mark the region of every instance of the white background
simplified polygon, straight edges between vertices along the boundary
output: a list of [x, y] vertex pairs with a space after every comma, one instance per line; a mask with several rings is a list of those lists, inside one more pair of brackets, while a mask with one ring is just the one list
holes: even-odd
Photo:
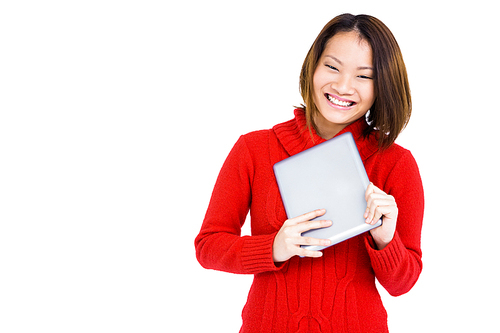
[[426, 194], [426, 208], [422, 238], [424, 269], [418, 284], [408, 294], [394, 299], [381, 290], [389, 315], [391, 332], [500, 332], [497, 318], [499, 291], [498, 239], [500, 222], [498, 169], [499, 73], [496, 5], [490, 1], [457, 2], [311, 1], [48, 1], [2, 1], [0, 15], [0, 332], [237, 332], [241, 324], [240, 316], [252, 277], [205, 270], [196, 262], [193, 241], [199, 231], [217, 174], [229, 150], [241, 134], [270, 127], [293, 117], [293, 105], [299, 105], [298, 78], [303, 59], [319, 31], [333, 17], [344, 12], [372, 14], [385, 22], [399, 41], [407, 67], [414, 100], [413, 117], [397, 143], [411, 150], [419, 164]]

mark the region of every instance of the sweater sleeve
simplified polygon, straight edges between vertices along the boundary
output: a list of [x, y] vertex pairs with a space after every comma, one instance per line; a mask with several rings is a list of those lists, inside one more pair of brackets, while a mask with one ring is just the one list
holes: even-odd
[[249, 210], [252, 198], [252, 186], [254, 170], [254, 165], [243, 135], [237, 142], [229, 154], [218, 176], [206, 214], [200, 232], [195, 240], [196, 253], [198, 261], [204, 268], [242, 274], [254, 274], [278, 269], [275, 265], [272, 258], [272, 247], [276, 233], [267, 235], [249, 236], [241, 236], [241, 228], [244, 223]]
[[381, 285], [393, 296], [398, 296], [408, 292], [417, 281], [422, 269], [422, 254], [420, 246], [424, 206], [424, 192], [418, 167], [413, 157], [409, 151], [405, 151], [404, 155], [397, 161], [386, 182], [382, 187], [386, 193], [394, 196], [398, 207], [398, 216], [396, 230], [393, 240], [382, 250], [377, 250], [374, 240], [368, 232], [365, 241], [375, 274]]

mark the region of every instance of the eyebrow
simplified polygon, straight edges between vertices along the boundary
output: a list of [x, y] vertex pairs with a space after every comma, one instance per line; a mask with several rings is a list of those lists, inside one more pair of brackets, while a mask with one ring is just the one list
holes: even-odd
[[[337, 62], [341, 65], [343, 65], [342, 61], [341, 61], [337, 58], [331, 55], [327, 55], [325, 56], [333, 59], [333, 60]], [[367, 66], [361, 66], [356, 69], [361, 70], [368, 69], [370, 70], [374, 70], [373, 67]]]

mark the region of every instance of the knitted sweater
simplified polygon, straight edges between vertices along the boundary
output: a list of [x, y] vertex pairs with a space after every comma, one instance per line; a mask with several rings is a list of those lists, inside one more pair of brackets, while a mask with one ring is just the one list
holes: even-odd
[[[202, 267], [241, 274], [254, 274], [254, 279], [242, 314], [243, 324], [240, 332], [360, 332], [387, 332], [387, 314], [375, 285], [375, 277], [391, 295], [397, 296], [408, 292], [416, 282], [422, 269], [420, 242], [424, 205], [423, 189], [417, 165], [410, 152], [396, 144], [384, 151], [379, 151], [375, 134], [363, 139], [362, 132], [367, 125], [364, 117], [345, 128], [339, 134], [350, 131], [354, 137], [370, 181], [387, 193], [395, 197], [399, 212], [396, 232], [392, 241], [382, 250], [378, 250], [369, 232], [360, 235], [323, 250], [322, 258], [301, 258], [296, 256], [279, 265], [274, 264], [272, 257], [272, 248], [275, 236], [287, 218], [272, 168], [275, 163], [325, 141], [313, 131], [314, 143], [307, 128], [304, 112], [297, 108], [294, 119], [277, 125], [270, 130], [257, 131], [241, 136], [229, 154], [219, 174], [201, 230], [195, 241], [197, 257]], [[250, 209], [252, 236], [241, 236], [241, 228]]]

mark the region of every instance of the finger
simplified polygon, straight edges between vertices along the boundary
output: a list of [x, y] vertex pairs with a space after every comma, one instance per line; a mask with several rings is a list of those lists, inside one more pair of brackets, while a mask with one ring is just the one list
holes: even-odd
[[365, 192], [365, 198], [368, 202], [368, 199], [369, 195], [373, 193], [382, 194], [386, 194], [386, 193], [376, 186], [371, 182], [370, 183], [368, 186], [366, 191]]
[[318, 258], [322, 256], [324, 254], [320, 251], [308, 250], [303, 248], [299, 248], [298, 255], [302, 257], [307, 257]]
[[386, 205], [389, 204], [385, 201], [385, 197], [383, 195], [377, 194], [372, 193], [367, 199], [367, 207], [365, 211], [364, 216], [367, 220], [373, 217], [374, 211], [378, 206], [382, 205]]
[[383, 214], [378, 211], [378, 208], [373, 214], [368, 216], [365, 220], [366, 223], [369, 224], [373, 225], [380, 220], [383, 216]]
[[299, 223], [293, 228], [297, 228], [294, 230], [300, 234], [304, 232], [315, 229], [323, 228], [328, 227], [332, 225], [332, 221], [326, 220], [316, 220], [314, 221], [308, 221]]
[[385, 195], [385, 192], [376, 186], [372, 183], [371, 182], [373, 192], [376, 193], [384, 193]]
[[384, 205], [394, 201], [394, 199], [386, 194], [374, 193], [373, 193], [368, 196], [367, 200], [367, 207], [369, 207], [375, 205]]
[[365, 213], [367, 222], [370, 222], [378, 216], [376, 215], [382, 215], [381, 212], [382, 207], [386, 207], [386, 205], [382, 205], [381, 202], [376, 202], [378, 203], [373, 203], [367, 207], [367, 209]]
[[332, 242], [328, 239], [321, 239], [310, 237], [297, 237], [290, 240], [296, 245], [300, 245], [317, 246], [329, 246]]
[[319, 209], [304, 214], [294, 218], [290, 219], [285, 222], [289, 225], [297, 224], [302, 222], [311, 220], [326, 213], [326, 209]]
[[365, 222], [373, 225], [374, 224], [381, 218], [384, 216], [391, 217], [392, 213], [395, 209], [398, 209], [392, 204], [388, 204], [390, 205], [384, 205], [372, 206], [371, 208], [367, 208], [367, 212], [365, 212], [366, 218]]
[[[389, 195], [382, 191], [378, 190], [378, 191], [370, 193], [366, 195], [367, 207], [369, 208], [373, 206], [378, 206], [391, 205], [391, 204], [395, 205], [395, 198], [391, 195]], [[377, 187], [373, 187], [374, 189]]]
[[365, 192], [365, 200], [367, 201], [369, 200], [369, 196], [374, 192], [374, 187], [373, 183], [370, 182]]

